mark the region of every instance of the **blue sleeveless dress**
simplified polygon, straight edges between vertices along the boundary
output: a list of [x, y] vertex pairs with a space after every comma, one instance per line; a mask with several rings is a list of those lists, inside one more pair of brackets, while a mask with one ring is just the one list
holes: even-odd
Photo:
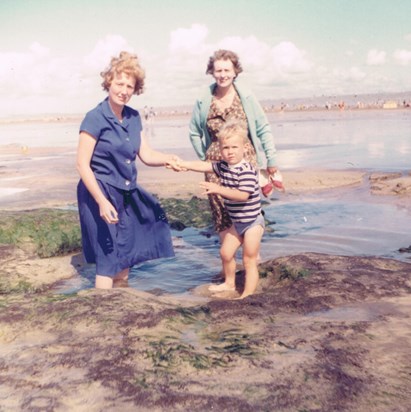
[[166, 215], [156, 199], [137, 184], [137, 170], [135, 160], [140, 148], [142, 125], [138, 111], [125, 105], [123, 112], [123, 122], [119, 122], [110, 109], [107, 98], [91, 111], [87, 113], [80, 127], [80, 132], [85, 131], [97, 140], [91, 161], [91, 166], [102, 191], [118, 212], [119, 220], [118, 224], [108, 224], [99, 216], [99, 207], [80, 179], [77, 189], [77, 195], [84, 257], [87, 262], [96, 264], [96, 274], [105, 276], [114, 277], [118, 272], [142, 262], [158, 258], [174, 257], [170, 230]]

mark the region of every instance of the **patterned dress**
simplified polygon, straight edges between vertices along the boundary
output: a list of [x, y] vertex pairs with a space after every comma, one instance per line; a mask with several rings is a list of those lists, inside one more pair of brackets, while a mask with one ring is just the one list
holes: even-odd
[[[238, 95], [236, 92], [231, 106], [222, 110], [217, 105], [215, 98], [213, 98], [207, 118], [207, 129], [212, 139], [212, 143], [206, 151], [206, 161], [220, 161], [222, 159], [217, 136], [220, 129], [226, 121], [234, 119], [247, 122], [247, 118]], [[231, 227], [232, 222], [224, 206], [223, 199], [218, 195], [208, 195], [214, 223], [215, 230], [219, 232], [223, 231]], [[251, 142], [246, 146], [244, 159], [256, 168], [256, 154]], [[220, 178], [214, 173], [205, 173], [205, 181], [220, 184]]]

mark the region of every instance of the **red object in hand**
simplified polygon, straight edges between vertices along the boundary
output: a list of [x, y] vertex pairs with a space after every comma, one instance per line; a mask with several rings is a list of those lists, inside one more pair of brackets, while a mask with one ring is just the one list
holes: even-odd
[[284, 188], [282, 176], [278, 170], [274, 175], [270, 176], [270, 179], [275, 188], [279, 190], [280, 191], [285, 191], [285, 186]]
[[272, 193], [274, 189], [273, 184], [270, 182], [261, 188], [261, 190], [263, 194], [265, 197], [269, 197]]
[[[260, 171], [261, 175], [262, 179], [261, 178], [260, 184], [263, 183], [261, 186], [261, 190], [263, 194], [265, 197], [269, 197], [275, 189], [284, 192], [285, 188], [282, 181], [282, 177], [281, 173], [277, 171], [274, 175], [269, 175], [267, 179], [267, 177], [266, 173], [261, 173], [263, 171]], [[268, 183], [264, 183], [268, 181]]]

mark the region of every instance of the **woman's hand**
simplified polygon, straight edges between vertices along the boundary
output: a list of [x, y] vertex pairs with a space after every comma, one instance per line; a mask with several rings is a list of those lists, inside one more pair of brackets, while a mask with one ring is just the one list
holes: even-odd
[[175, 155], [170, 155], [169, 159], [167, 160], [165, 164], [166, 168], [171, 169], [178, 172], [183, 171], [187, 171], [188, 169], [182, 166], [183, 161], [181, 158]]
[[269, 176], [271, 176], [275, 174], [278, 170], [277, 167], [273, 166], [271, 167], [267, 167], [267, 169], [266, 169]]
[[99, 205], [100, 216], [106, 223], [110, 224], [114, 224], [118, 223], [118, 214], [116, 210], [110, 202], [106, 199], [104, 199]]

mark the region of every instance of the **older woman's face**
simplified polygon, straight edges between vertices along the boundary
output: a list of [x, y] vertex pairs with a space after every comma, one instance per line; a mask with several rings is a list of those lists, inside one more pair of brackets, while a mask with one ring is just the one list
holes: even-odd
[[213, 76], [216, 82], [218, 87], [229, 87], [233, 82], [236, 76], [233, 64], [228, 58], [227, 60], [215, 60], [214, 65]]
[[116, 105], [123, 106], [128, 103], [134, 92], [136, 80], [131, 76], [125, 73], [116, 74], [116, 73], [109, 88], [109, 99], [111, 103]]

